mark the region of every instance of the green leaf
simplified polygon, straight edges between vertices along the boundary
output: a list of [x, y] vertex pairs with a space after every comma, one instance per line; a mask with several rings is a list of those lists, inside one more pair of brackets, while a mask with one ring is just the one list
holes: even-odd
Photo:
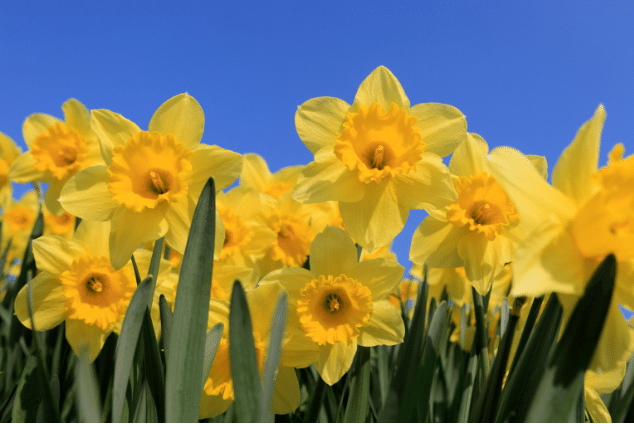
[[154, 405], [148, 405], [149, 409], [157, 416], [159, 422], [165, 422], [165, 386], [163, 365], [161, 361], [159, 349], [150, 314], [149, 309], [146, 308], [143, 319], [141, 331], [141, 336], [143, 340], [147, 385]]
[[[529, 407], [526, 420], [536, 422], [567, 421], [584, 389], [584, 380], [585, 372], [590, 364], [602, 330], [611, 303], [616, 275], [616, 257], [610, 253], [599, 266], [588, 283], [584, 294], [575, 307], [560, 340], [548, 362], [548, 366], [537, 387], [535, 395]], [[551, 405], [551, 408], [543, 408], [545, 404]]]
[[42, 398], [44, 389], [39, 376], [37, 368], [38, 361], [36, 355], [31, 355], [28, 359], [19, 381], [12, 411], [12, 422], [35, 422], [36, 418], [37, 410]]
[[206, 339], [202, 378], [202, 384], [201, 388], [204, 388], [204, 385], [207, 380], [219, 345], [221, 340], [224, 329], [224, 323], [219, 322], [207, 332]]
[[178, 288], [175, 303], [172, 325], [169, 336], [169, 343], [166, 347], [167, 368], [166, 373], [166, 421], [171, 422], [193, 422], [198, 420], [201, 391], [200, 381], [203, 370], [204, 351], [211, 290], [215, 229], [215, 184], [211, 177], [203, 189], [195, 210], [182, 262]]
[[163, 344], [165, 360], [167, 364], [169, 345], [169, 341], [171, 332], [172, 320], [172, 313], [166, 300], [165, 296], [162, 293], [159, 298], [159, 306], [161, 325], [161, 333]]
[[144, 315], [147, 310], [147, 301], [150, 294], [152, 278], [147, 276], [135, 290], [126, 312], [117, 344], [115, 352], [115, 368], [113, 390], [113, 421], [121, 421], [123, 416], [123, 407], [131, 371], [133, 366], [135, 353], [139, 339]]
[[350, 392], [344, 418], [344, 422], [352, 422], [361, 423], [365, 422], [368, 412], [369, 402], [371, 365], [370, 360], [370, 347], [357, 346], [357, 354], [356, 363], [352, 374], [350, 386]]
[[154, 297], [154, 293], [157, 279], [159, 271], [159, 267], [161, 259], [162, 247], [163, 247], [164, 237], [159, 238], [161, 239], [156, 240], [151, 258], [147, 276], [153, 276], [151, 288], [151, 295], [148, 302], [148, 308], [151, 312]]
[[280, 364], [284, 332], [286, 327], [287, 301], [288, 296], [286, 292], [282, 292], [278, 299], [269, 335], [269, 342], [264, 369], [264, 379], [262, 385], [258, 415], [259, 422], [266, 422], [270, 414], [270, 407], [274, 392], [276, 381], [276, 374]]
[[245, 294], [240, 282], [236, 281], [233, 286], [231, 298], [229, 321], [229, 347], [231, 374], [233, 382], [235, 401], [239, 422], [253, 422], [257, 421], [260, 400], [261, 384], [250, 314]]
[[79, 422], [102, 422], [102, 411], [98, 381], [92, 364], [85, 360], [80, 358], [75, 365], [75, 379], [77, 386], [77, 390], [75, 396], [79, 418]]
[[509, 375], [513, 372], [515, 367], [518, 362], [521, 355], [532, 332], [540, 312], [544, 297], [542, 296], [533, 299], [531, 307], [527, 318], [517, 347], [513, 362], [511, 366], [509, 371]]

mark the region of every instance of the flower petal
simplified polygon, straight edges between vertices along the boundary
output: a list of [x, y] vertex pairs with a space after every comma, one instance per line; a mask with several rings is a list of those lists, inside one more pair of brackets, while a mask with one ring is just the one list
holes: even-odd
[[99, 257], [109, 256], [109, 240], [111, 228], [111, 221], [97, 221], [83, 220], [78, 226], [73, 236], [73, 240], [83, 245], [84, 250], [92, 256]]
[[[602, 374], [624, 366], [631, 357], [634, 350], [634, 330], [629, 326], [616, 302], [612, 301], [592, 360], [589, 369]], [[611, 383], [608, 381], [604, 381], [605, 386]]]
[[202, 138], [204, 127], [204, 113], [202, 108], [195, 98], [186, 93], [175, 96], [163, 103], [152, 116], [148, 127], [149, 131], [157, 131], [163, 134], [172, 133], [177, 140], [184, 144], [188, 149], [193, 150], [200, 144]]
[[489, 148], [485, 140], [477, 134], [473, 133], [468, 133], [464, 141], [454, 151], [449, 164], [449, 170], [453, 175], [460, 176], [464, 176], [468, 177], [480, 173], [487, 172], [486, 163], [486, 158]]
[[353, 202], [360, 201], [363, 197], [365, 186], [359, 179], [356, 174], [347, 168], [335, 155], [331, 147], [327, 147], [319, 151], [315, 157], [316, 160], [305, 166], [300, 176], [294, 189], [293, 198], [302, 203], [314, 203], [327, 201], [331, 200]]
[[281, 294], [284, 290], [282, 286], [278, 283], [260, 285], [256, 288], [248, 291], [246, 295], [253, 327], [253, 331], [259, 333], [261, 337], [266, 338], [269, 333], [277, 303]]
[[554, 168], [552, 177], [553, 185], [571, 199], [579, 207], [596, 193], [597, 187], [592, 183], [592, 179], [597, 170], [601, 134], [606, 115], [603, 105], [599, 105], [593, 117], [580, 128], [573, 141], [563, 152]]
[[585, 406], [593, 422], [600, 423], [607, 423], [612, 422], [611, 416], [605, 404], [601, 398], [597, 391], [591, 388], [586, 385], [584, 388], [584, 396]]
[[341, 134], [346, 115], [350, 108], [346, 102], [340, 99], [331, 97], [319, 97], [308, 100], [299, 107], [295, 115], [295, 121], [297, 132], [300, 138], [309, 150], [314, 154], [321, 149], [326, 146], [334, 145], [337, 137]]
[[505, 264], [511, 261], [512, 249], [511, 242], [506, 238], [499, 236], [492, 240], [488, 240], [478, 233], [470, 232], [458, 242], [458, 253], [464, 259], [465, 272], [469, 280], [477, 291], [484, 296], [488, 293], [494, 279], [502, 270]]
[[402, 342], [404, 338], [404, 332], [405, 332], [403, 320], [399, 311], [389, 300], [380, 300], [372, 303], [372, 311], [368, 322], [367, 327], [362, 327], [357, 341], [360, 346], [370, 347], [380, 345], [394, 345]]
[[58, 275], [69, 269], [74, 259], [84, 254], [84, 249], [82, 245], [74, 240], [67, 240], [59, 236], [46, 236], [33, 240], [32, 245], [33, 253], [38, 269], [49, 272], [54, 275]]
[[305, 288], [306, 285], [316, 278], [315, 274], [308, 270], [301, 268], [286, 268], [284, 269], [279, 269], [269, 273], [260, 280], [260, 285], [270, 283], [279, 282], [288, 293], [288, 302], [289, 308], [295, 306], [300, 296], [300, 291]]
[[306, 336], [304, 332], [299, 326], [299, 321], [296, 315], [292, 315], [287, 319], [289, 320], [286, 331], [288, 337], [283, 346], [281, 362], [282, 365], [297, 368], [304, 368], [309, 366], [318, 360], [320, 353], [320, 348], [312, 339]]
[[300, 389], [299, 384], [295, 370], [293, 368], [281, 366], [279, 369], [276, 379], [275, 388], [271, 402], [270, 411], [276, 414], [288, 414], [294, 411], [299, 407], [300, 401]]
[[224, 413], [234, 401], [233, 399], [223, 399], [223, 395], [207, 395], [203, 389], [200, 401], [199, 420], [214, 417]]
[[95, 326], [85, 324], [82, 320], [67, 319], [65, 325], [66, 338], [76, 355], [81, 356], [82, 352], [86, 349], [86, 353], [90, 362], [94, 361], [99, 354], [104, 344], [107, 337], [111, 331], [104, 331]]
[[328, 344], [320, 347], [320, 354], [318, 360], [315, 365], [321, 377], [328, 385], [332, 385], [338, 382], [341, 378], [350, 368], [357, 350], [357, 344], [356, 340], [352, 340], [350, 344], [346, 344], [342, 341], [335, 344]]
[[22, 184], [37, 180], [42, 181], [46, 173], [35, 168], [37, 161], [30, 151], [27, 151], [14, 160], [11, 165], [7, 176], [12, 181]]
[[413, 106], [410, 110], [409, 114], [417, 118], [416, 126], [421, 130], [422, 140], [426, 143], [425, 150], [436, 154], [442, 157], [447, 156], [453, 152], [465, 138], [467, 131], [467, 127], [466, 118], [463, 113], [453, 106], [436, 103], [424, 103]]
[[111, 218], [115, 210], [119, 205], [110, 192], [107, 184], [109, 177], [106, 166], [96, 166], [94, 167], [86, 168], [70, 178], [63, 188], [59, 199], [63, 208], [72, 214], [88, 220], [101, 221], [107, 220]]
[[459, 240], [467, 235], [469, 231], [467, 227], [458, 227], [449, 222], [439, 220], [431, 216], [427, 216], [421, 223], [413, 235], [410, 251], [410, 260], [415, 263], [422, 264], [428, 261], [430, 267], [435, 268], [456, 268], [464, 265], [464, 262], [458, 253], [457, 247]]
[[117, 113], [104, 109], [91, 110], [91, 127], [99, 137], [102, 155], [107, 165], [112, 164], [112, 152], [115, 146], [120, 145], [125, 145], [132, 136], [142, 130], [136, 124]]
[[52, 214], [57, 215], [62, 215], [65, 211], [59, 201], [61, 191], [67, 180], [52, 180], [49, 184], [45, 194], [45, 203], [46, 207]]
[[192, 170], [187, 180], [190, 192], [197, 200], [204, 186], [210, 177], [214, 177], [216, 192], [224, 189], [233, 184], [240, 175], [242, 168], [242, 155], [232, 151], [221, 148], [217, 146], [200, 145], [192, 154], [191, 160]]
[[456, 200], [457, 196], [447, 167], [442, 163], [442, 159], [435, 154], [426, 152], [423, 156], [422, 160], [417, 163], [414, 171], [407, 173], [397, 173], [390, 182], [390, 189], [398, 204], [408, 209], [416, 209], [441, 208]]
[[51, 126], [57, 123], [61, 123], [62, 121], [55, 117], [45, 114], [37, 113], [29, 116], [25, 121], [23, 125], [23, 134], [25, 142], [30, 149], [32, 143], [35, 138], [46, 131]]
[[398, 204], [393, 197], [387, 179], [380, 184], [372, 183], [367, 184], [364, 198], [360, 201], [352, 203], [344, 202], [339, 202], [340, 213], [346, 228], [355, 241], [369, 251], [387, 245], [403, 229], [409, 213], [409, 209]]
[[352, 269], [346, 273], [347, 276], [357, 280], [370, 289], [372, 293], [372, 298], [374, 302], [386, 299], [394, 292], [402, 280], [405, 271], [404, 267], [393, 260], [389, 260], [384, 258], [377, 258], [356, 263]]
[[92, 132], [90, 122], [91, 120], [90, 113], [86, 107], [76, 99], [72, 98], [63, 103], [62, 108], [64, 112], [65, 120], [67, 124], [75, 129], [81, 134], [86, 134]]
[[352, 109], [355, 110], [361, 105], [369, 106], [373, 102], [379, 103], [386, 111], [389, 110], [392, 102], [396, 103], [399, 108], [404, 109], [409, 109], [410, 103], [400, 83], [388, 68], [383, 66], [379, 66], [362, 82], [356, 94]]
[[337, 227], [327, 226], [324, 231], [316, 235], [310, 247], [310, 267], [312, 272], [318, 276], [322, 275], [326, 276], [330, 275], [335, 277], [345, 273], [357, 264], [357, 251], [354, 243], [348, 234], [342, 229]]
[[[46, 271], [39, 274], [31, 281], [32, 287], [33, 315], [37, 332], [52, 329], [64, 321], [65, 317], [65, 306], [66, 298], [63, 292], [58, 276]], [[25, 285], [17, 294], [14, 305], [15, 314], [22, 324], [28, 328], [32, 329], [28, 308], [28, 285]]]
[[262, 193], [266, 189], [266, 185], [271, 181], [271, 173], [264, 159], [259, 155], [252, 153], [248, 153], [243, 156], [243, 164], [242, 171], [240, 175], [240, 186], [246, 186], [253, 187]]

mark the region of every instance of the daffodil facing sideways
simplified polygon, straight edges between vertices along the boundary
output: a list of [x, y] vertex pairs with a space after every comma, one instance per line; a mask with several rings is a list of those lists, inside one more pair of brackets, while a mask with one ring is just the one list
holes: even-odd
[[[229, 354], [229, 305], [227, 301], [212, 299], [210, 301], [210, 309], [208, 319], [208, 330], [220, 322], [224, 322], [224, 331], [209, 374], [204, 384], [200, 402], [199, 419], [209, 418], [223, 413], [234, 402], [234, 393]], [[300, 403], [300, 387], [293, 367], [305, 367], [310, 365], [316, 356], [317, 350], [308, 346], [293, 344], [288, 337], [283, 338], [281, 364], [277, 373], [275, 389], [270, 407], [271, 412], [278, 414], [287, 414], [296, 410]], [[246, 295], [251, 317], [257, 360], [261, 378], [263, 378], [264, 368], [270, 335], [270, 329], [278, 299], [283, 290], [279, 284], [268, 284], [248, 291]]]
[[[41, 331], [51, 329], [64, 322], [66, 337], [74, 352], [79, 355], [86, 348], [91, 361], [97, 357], [108, 335], [119, 330], [128, 305], [137, 285], [131, 260], [119, 270], [115, 270], [110, 263], [108, 243], [109, 244], [110, 222], [98, 222], [82, 221], [71, 240], [67, 240], [59, 236], [43, 236], [33, 241], [33, 252], [37, 267], [41, 271], [31, 282], [33, 309], [33, 324], [29, 316], [28, 305], [28, 285], [23, 286], [16, 297], [14, 306], [17, 317], [24, 326]], [[147, 254], [137, 262], [141, 271], [148, 271], [151, 254]], [[169, 270], [169, 263], [162, 261], [167, 263], [167, 268], [162, 264], [163, 271]], [[160, 276], [157, 281], [163, 280]]]
[[320, 97], [309, 100], [299, 107], [295, 117], [297, 131], [302, 141], [315, 156], [315, 160], [304, 168], [294, 190], [294, 199], [306, 203], [337, 201], [346, 229], [357, 243], [370, 251], [389, 243], [403, 228], [410, 209], [440, 208], [456, 200], [456, 194], [447, 169], [440, 158], [450, 154], [466, 136], [467, 124], [464, 116], [456, 107], [433, 103], [419, 104], [412, 107], [399, 82], [386, 67], [378, 67], [360, 85], [352, 105], [333, 97]]
[[25, 142], [29, 149], [14, 161], [9, 169], [8, 176], [10, 180], [20, 183], [40, 181], [48, 184], [45, 199], [46, 206], [51, 213], [58, 215], [65, 212], [59, 202], [59, 197], [62, 189], [68, 180], [79, 171], [94, 166], [103, 164], [99, 142], [96, 134], [91, 127], [90, 113], [85, 106], [75, 99], [69, 99], [61, 106], [64, 113], [64, 121], [46, 114], [34, 114], [28, 117], [23, 125], [23, 134]]
[[[423, 220], [414, 234], [410, 251], [410, 260], [417, 264], [428, 263], [431, 268], [449, 268], [464, 267], [468, 279], [481, 295], [487, 294], [494, 279], [511, 260], [514, 246], [522, 235], [518, 226], [520, 218], [515, 206], [506, 194], [503, 188], [487, 170], [486, 159], [488, 148], [486, 141], [476, 134], [470, 133], [454, 152], [449, 164], [449, 168], [458, 197], [454, 202], [444, 208], [436, 210], [429, 210], [430, 215]], [[536, 167], [545, 162], [544, 158], [533, 157]]]
[[2, 245], [1, 249], [3, 252], [11, 238], [11, 245], [8, 252], [7, 263], [17, 260], [22, 260], [35, 222], [37, 218], [40, 205], [39, 206], [38, 196], [35, 190], [29, 190], [17, 201], [10, 198], [4, 206], [3, 212], [1, 217], [2, 227]]
[[20, 156], [21, 152], [19, 148], [10, 137], [0, 132], [0, 208], [4, 209], [12, 194], [12, 186], [8, 175], [10, 167], [15, 160]]
[[[183, 254], [195, 207], [203, 187], [210, 177], [214, 177], [216, 190], [221, 191], [238, 178], [242, 165], [241, 155], [218, 147], [200, 144], [204, 125], [204, 113], [198, 102], [187, 94], [180, 94], [163, 103], [154, 114], [149, 124], [149, 131], [142, 131], [137, 125], [120, 115], [108, 110], [92, 110], [92, 127], [99, 136], [105, 165], [91, 167], [82, 171], [68, 181], [62, 192], [60, 201], [66, 210], [83, 219], [99, 221], [113, 220], [110, 238], [110, 258], [115, 269], [122, 267], [142, 242], [163, 237], [171, 248]], [[221, 218], [216, 214], [215, 255], [220, 252], [224, 235]]]
[[283, 194], [289, 191], [294, 187], [301, 172], [303, 166], [292, 166], [284, 168], [272, 174], [263, 158], [256, 154], [250, 153], [244, 155], [243, 169], [240, 178], [240, 185], [254, 188], [263, 193], [271, 196], [277, 200]]
[[513, 255], [514, 270], [512, 295], [534, 297], [555, 292], [564, 308], [564, 322], [568, 318], [596, 268], [609, 253], [613, 253], [618, 261], [614, 293], [601, 336], [589, 369], [598, 374], [606, 373], [621, 366], [634, 353], [634, 334], [622, 315], [618, 305], [634, 310], [634, 236], [634, 155], [623, 159], [623, 145], [617, 145], [610, 154], [608, 166], [598, 170], [598, 157], [601, 134], [606, 114], [601, 104], [592, 118], [581, 127], [572, 143], [564, 150], [553, 171], [552, 186], [548, 184], [519, 152], [510, 148], [495, 148], [488, 157], [489, 169], [517, 207], [526, 236]]
[[358, 346], [393, 345], [402, 342], [404, 335], [404, 326], [400, 313], [389, 300], [390, 294], [395, 292], [403, 277], [404, 268], [394, 261], [381, 258], [358, 262], [355, 244], [347, 233], [339, 228], [329, 226], [316, 236], [310, 248], [310, 270], [302, 268], [288, 268], [275, 271], [262, 278], [260, 286], [280, 283], [288, 292], [288, 308], [287, 333], [291, 338], [291, 344], [318, 348], [319, 352], [315, 365], [323, 380], [330, 385], [335, 384], [349, 370]]

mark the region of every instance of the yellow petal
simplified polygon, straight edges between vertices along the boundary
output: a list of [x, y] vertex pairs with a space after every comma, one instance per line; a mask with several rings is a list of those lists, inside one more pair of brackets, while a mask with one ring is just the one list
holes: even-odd
[[482, 137], [474, 133], [468, 133], [464, 141], [455, 150], [449, 163], [449, 169], [452, 174], [458, 176], [464, 176], [468, 177], [480, 173], [487, 172], [486, 163], [486, 157], [488, 153], [488, 145]]
[[441, 208], [456, 200], [457, 196], [448, 169], [442, 162], [441, 158], [435, 154], [426, 152], [421, 161], [417, 163], [414, 171], [407, 173], [397, 173], [389, 183], [392, 194], [400, 206], [409, 209]]
[[54, 275], [58, 275], [70, 268], [70, 266], [75, 258], [85, 253], [82, 245], [74, 240], [67, 240], [59, 236], [46, 236], [33, 240], [32, 248], [34, 256], [38, 269], [46, 271]]
[[299, 384], [295, 370], [293, 368], [281, 366], [276, 378], [275, 392], [274, 390], [272, 401], [271, 399], [270, 411], [276, 414], [288, 414], [296, 410], [300, 403], [300, 389]]
[[589, 369], [585, 372], [584, 383], [586, 387], [589, 387], [601, 394], [606, 393], [610, 393], [617, 389], [622, 382], [625, 376], [627, 363], [623, 363], [609, 371], [599, 374]]
[[242, 155], [216, 146], [200, 145], [192, 154], [191, 158], [192, 170], [187, 180], [189, 187], [190, 193], [197, 198], [200, 194], [204, 186], [210, 177], [214, 178], [215, 187], [217, 192], [226, 188], [235, 182], [242, 170]]
[[351, 268], [357, 264], [357, 252], [354, 243], [350, 237], [343, 229], [336, 227], [328, 226], [320, 233], [316, 235], [310, 247], [310, 266], [311, 270], [315, 275], [336, 276], [347, 273]]
[[470, 232], [458, 242], [458, 253], [464, 259], [465, 272], [469, 280], [477, 291], [484, 296], [488, 293], [494, 279], [502, 270], [505, 264], [511, 261], [512, 246], [509, 240], [504, 237], [499, 236], [491, 241], [476, 233]]
[[252, 324], [254, 332], [258, 332], [262, 338], [266, 338], [269, 333], [277, 303], [281, 294], [284, 290], [279, 283], [271, 283], [273, 284], [260, 285], [256, 288], [251, 290], [247, 293], [247, 300], [249, 307]]
[[52, 214], [57, 215], [62, 215], [65, 211], [59, 201], [61, 191], [67, 180], [57, 180], [55, 179], [50, 182], [45, 194], [45, 203], [46, 207]]
[[629, 326], [620, 309], [616, 301], [612, 300], [604, 326], [591, 363], [589, 369], [597, 373], [603, 374], [612, 371], [617, 370], [602, 381], [595, 381], [597, 388], [607, 389], [613, 386], [621, 383], [616, 381], [619, 376], [619, 371], [631, 357], [634, 352], [634, 330]]
[[394, 345], [402, 342], [404, 337], [405, 330], [403, 320], [398, 309], [394, 307], [389, 300], [381, 300], [372, 303], [372, 310], [367, 327], [362, 327], [357, 341], [359, 345], [369, 347], [379, 345]]
[[541, 176], [544, 180], [548, 180], [548, 169], [547, 160], [544, 156], [534, 155], [525, 155], [529, 161], [530, 161]]
[[285, 366], [297, 368], [304, 368], [309, 366], [318, 360], [320, 352], [318, 345], [305, 335], [304, 331], [299, 328], [299, 321], [296, 315], [289, 317], [286, 334], [289, 338], [284, 344], [282, 352], [281, 364]]
[[379, 103], [385, 110], [389, 110], [391, 102], [395, 102], [400, 109], [409, 109], [410, 103], [400, 83], [388, 68], [383, 66], [379, 66], [362, 82], [355, 96], [353, 107], [354, 111], [360, 105], [368, 106], [374, 102]]
[[29, 116], [25, 121], [23, 125], [23, 134], [25, 142], [30, 149], [33, 140], [39, 135], [46, 131], [51, 126], [57, 123], [61, 123], [61, 120], [50, 115], [37, 113]]
[[110, 219], [119, 204], [113, 197], [108, 188], [107, 184], [109, 177], [106, 166], [95, 166], [81, 171], [74, 176], [70, 178], [63, 188], [60, 195], [60, 203], [65, 210], [76, 216], [89, 220], [102, 221]]
[[77, 228], [73, 236], [73, 241], [75, 241], [82, 244], [84, 249], [92, 256], [97, 257], [109, 256], [109, 240], [111, 228], [111, 221], [98, 221], [82, 220], [82, 221]]
[[9, 169], [8, 178], [12, 181], [19, 183], [25, 183], [37, 180], [42, 181], [44, 178], [45, 173], [35, 168], [37, 161], [33, 156], [29, 150], [14, 160]]
[[329, 97], [317, 97], [309, 100], [299, 106], [295, 116], [295, 122], [297, 131], [300, 138], [309, 150], [314, 154], [325, 146], [334, 145], [336, 138], [341, 134], [345, 120], [345, 115], [351, 107], [346, 102], [337, 98]]
[[202, 391], [200, 403], [199, 416], [199, 420], [214, 417], [218, 415], [223, 414], [229, 407], [233, 403], [233, 399], [223, 399], [222, 395], [213, 396], [207, 395], [205, 391]]
[[404, 273], [404, 267], [395, 261], [382, 258], [367, 260], [354, 264], [353, 268], [346, 273], [346, 276], [357, 280], [365, 286], [369, 288], [372, 293], [373, 303], [388, 298], [390, 294], [394, 293], [400, 282], [402, 281]]
[[389, 188], [388, 181], [384, 180], [381, 184], [370, 183], [366, 185], [365, 197], [360, 201], [352, 203], [339, 202], [340, 213], [346, 228], [355, 241], [369, 251], [386, 245], [403, 229], [410, 210], [401, 206], [394, 199]]
[[320, 354], [316, 366], [317, 369], [324, 382], [331, 386], [339, 381], [344, 374], [348, 371], [353, 361], [357, 348], [357, 343], [354, 339], [349, 345], [342, 342], [335, 344], [327, 344], [320, 348]]
[[553, 185], [571, 199], [579, 207], [595, 194], [598, 189], [592, 181], [593, 176], [597, 172], [601, 133], [606, 116], [604, 105], [599, 105], [593, 117], [580, 128], [574, 140], [563, 152], [553, 170]]
[[[33, 315], [37, 332], [52, 329], [65, 320], [65, 304], [66, 298], [62, 290], [61, 284], [57, 276], [44, 270], [31, 281], [32, 287]], [[14, 307], [15, 313], [20, 322], [28, 328], [32, 329], [30, 317], [29, 316], [27, 294], [28, 285], [24, 285], [18, 293], [15, 300]]]
[[328, 201], [332, 200], [352, 202], [359, 201], [363, 198], [365, 188], [365, 184], [361, 182], [354, 172], [350, 171], [334, 154], [332, 148], [328, 147], [319, 151], [316, 155], [315, 160], [304, 167], [295, 187], [293, 197], [296, 200], [303, 203], [312, 203]]
[[259, 155], [252, 153], [248, 153], [243, 156], [243, 167], [240, 176], [240, 186], [247, 186], [256, 188], [259, 191], [263, 193], [271, 179], [271, 173], [264, 159]]
[[96, 359], [100, 352], [110, 331], [104, 331], [95, 326], [85, 324], [83, 320], [67, 319], [65, 325], [66, 338], [76, 355], [80, 356], [86, 348], [90, 363]]
[[612, 421], [611, 416], [604, 403], [597, 392], [593, 389], [586, 386], [584, 389], [585, 404], [586, 408], [592, 419], [592, 422], [601, 423], [611, 423]]
[[263, 285], [263, 284], [279, 282], [288, 292], [288, 302], [289, 308], [294, 307], [300, 296], [300, 291], [317, 276], [310, 271], [302, 268], [286, 268], [284, 269], [279, 269], [271, 272], [261, 279], [259, 284]]
[[10, 163], [14, 161], [21, 153], [20, 149], [11, 138], [1, 132], [0, 133], [0, 157], [9, 162]]
[[86, 107], [76, 99], [71, 98], [65, 102], [62, 106], [64, 113], [66, 124], [76, 129], [80, 134], [84, 135], [92, 132], [90, 122], [91, 118], [90, 113]]
[[[170, 203], [165, 214], [165, 219], [169, 228], [166, 234], [166, 243], [175, 250], [181, 253], [184, 252], [189, 233], [194, 212], [196, 206], [196, 202], [192, 197], [189, 196], [179, 199], [179, 201]], [[218, 223], [215, 228], [218, 229]]]
[[634, 260], [630, 260], [628, 261], [619, 261], [617, 267], [617, 273], [614, 292], [614, 299], [625, 307], [630, 310], [634, 310], [634, 287], [631, 283], [634, 279]]
[[464, 265], [464, 262], [458, 253], [457, 247], [459, 240], [467, 235], [469, 231], [467, 227], [458, 227], [451, 223], [446, 221], [442, 221], [431, 216], [427, 216], [421, 223], [413, 235], [410, 251], [410, 260], [415, 263], [422, 264], [428, 261], [431, 268], [456, 268]]
[[467, 133], [467, 127], [466, 118], [463, 113], [453, 106], [435, 103], [424, 103], [413, 106], [410, 110], [409, 114], [418, 118], [416, 125], [421, 131], [422, 140], [426, 143], [425, 150], [436, 154], [442, 157], [449, 156], [460, 144], [464, 140]]
[[202, 138], [204, 127], [204, 113], [202, 108], [195, 98], [186, 93], [175, 96], [163, 103], [152, 116], [148, 128], [150, 132], [157, 131], [163, 134], [172, 133], [177, 140], [183, 143], [188, 149], [193, 150], [199, 145]]
[[121, 115], [105, 109], [91, 110], [91, 124], [92, 128], [98, 136], [100, 141], [102, 155], [107, 165], [112, 164], [112, 152], [115, 146], [120, 145], [125, 145], [133, 135], [142, 130], [134, 123], [125, 118]]

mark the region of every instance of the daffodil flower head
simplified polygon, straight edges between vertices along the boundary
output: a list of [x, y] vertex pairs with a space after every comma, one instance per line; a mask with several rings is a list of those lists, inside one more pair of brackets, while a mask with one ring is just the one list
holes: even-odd
[[43, 208], [44, 226], [44, 235], [58, 235], [68, 239], [70, 239], [75, 229], [76, 217], [67, 212], [57, 215], [52, 214], [46, 207]]
[[300, 106], [295, 118], [298, 135], [315, 156], [315, 160], [304, 168], [294, 190], [294, 198], [305, 203], [337, 201], [346, 228], [354, 239], [365, 248], [372, 250], [387, 244], [402, 230], [410, 210], [444, 206], [455, 200], [456, 196], [448, 171], [440, 158], [450, 154], [466, 136], [466, 121], [464, 115], [452, 106], [430, 103], [411, 106], [399, 82], [386, 67], [378, 67], [361, 83], [352, 106], [337, 98], [323, 97], [311, 99]]
[[0, 132], [0, 208], [4, 208], [12, 195], [12, 186], [8, 175], [11, 164], [20, 156], [21, 152], [19, 148], [11, 138]]
[[[170, 247], [183, 254], [196, 204], [206, 181], [213, 175], [217, 192], [227, 187], [237, 178], [241, 170], [242, 160], [240, 155], [218, 147], [200, 144], [204, 125], [204, 113], [197, 101], [186, 93], [170, 99], [160, 106], [151, 119], [148, 131], [143, 131], [135, 124], [122, 116], [107, 110], [93, 110], [91, 123], [99, 138], [105, 165], [85, 169], [69, 180], [61, 194], [61, 202], [68, 211], [83, 219], [99, 221], [113, 220], [109, 256], [116, 270], [127, 262], [133, 251], [146, 241], [155, 240], [163, 236]], [[222, 221], [216, 212], [215, 256], [219, 254], [224, 236]]]
[[8, 253], [10, 258], [22, 259], [34, 225], [38, 215], [39, 206], [38, 195], [33, 189], [23, 194], [18, 202], [10, 198], [4, 208], [2, 215], [2, 249], [5, 249], [9, 239], [11, 239], [11, 245]]
[[281, 195], [289, 191], [294, 187], [296, 183], [302, 168], [301, 166], [292, 166], [283, 168], [272, 174], [269, 169], [264, 159], [259, 155], [252, 153], [244, 154], [244, 163], [242, 172], [240, 178], [240, 185], [254, 188], [263, 193], [269, 195], [274, 198], [279, 199]]
[[316, 367], [325, 382], [331, 385], [337, 382], [350, 367], [358, 345], [373, 346], [381, 344], [392, 345], [403, 341], [404, 326], [399, 312], [392, 304], [388, 297], [396, 290], [403, 277], [404, 268], [394, 261], [381, 258], [357, 262], [357, 254], [354, 242], [346, 232], [340, 228], [328, 226], [323, 232], [317, 234], [310, 247], [310, 270], [299, 268], [290, 268], [274, 271], [261, 280], [260, 285], [280, 283], [289, 293], [289, 331], [293, 345], [302, 345], [319, 349]]

